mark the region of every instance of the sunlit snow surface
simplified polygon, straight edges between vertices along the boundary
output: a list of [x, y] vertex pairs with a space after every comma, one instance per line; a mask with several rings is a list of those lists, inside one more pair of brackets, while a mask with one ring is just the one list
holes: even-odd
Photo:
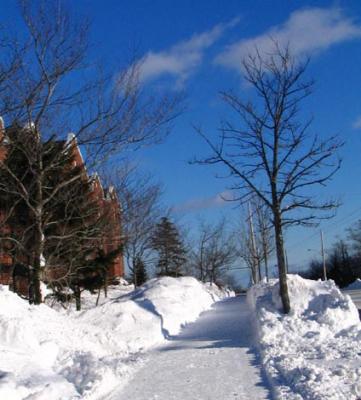
[[193, 278], [155, 278], [136, 291], [126, 293], [125, 287], [115, 287], [110, 290], [108, 300], [101, 299], [101, 305], [94, 308], [96, 296], [86, 296], [85, 301], [85, 311], [78, 313], [73, 310], [55, 310], [44, 304], [39, 306], [31, 306], [4, 286], [0, 286], [0, 400], [61, 400], [84, 399], [100, 400], [126, 383], [143, 362], [144, 352], [157, 345], [163, 344], [170, 335], [176, 335], [184, 324], [194, 321], [200, 313], [210, 308], [212, 303], [231, 294], [202, 284]]
[[251, 321], [252, 317], [247, 306], [244, 296], [228, 298], [216, 303], [212, 309], [203, 313], [197, 321], [186, 326], [181, 333], [170, 338], [169, 343], [155, 349], [148, 355], [146, 364], [134, 377], [123, 390], [115, 391], [107, 400], [219, 400], [261, 400], [270, 399], [270, 394], [266, 388], [267, 384], [262, 376], [260, 365], [253, 348], [253, 334]]
[[274, 387], [274, 396], [279, 399], [304, 400], [355, 400], [361, 398], [361, 327], [358, 311], [349, 296], [342, 294], [332, 281], [323, 282], [306, 280], [294, 275], [288, 275], [288, 281], [292, 311], [290, 315], [285, 316], [281, 312], [278, 280], [272, 280], [270, 284], [260, 283], [248, 291], [248, 300], [256, 315], [255, 321], [260, 343], [260, 349], [265, 369]]

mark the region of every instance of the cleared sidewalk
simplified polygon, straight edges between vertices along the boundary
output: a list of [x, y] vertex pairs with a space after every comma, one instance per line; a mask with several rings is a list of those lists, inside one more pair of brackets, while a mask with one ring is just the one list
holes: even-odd
[[197, 321], [186, 326], [179, 335], [172, 337], [167, 345], [154, 350], [149, 354], [149, 358], [144, 367], [137, 372], [134, 377], [122, 391], [110, 397], [114, 400], [214, 400], [262, 400], [271, 398], [264, 379], [252, 348], [252, 335], [250, 315], [244, 296], [226, 299], [215, 304], [211, 310], [203, 313]]

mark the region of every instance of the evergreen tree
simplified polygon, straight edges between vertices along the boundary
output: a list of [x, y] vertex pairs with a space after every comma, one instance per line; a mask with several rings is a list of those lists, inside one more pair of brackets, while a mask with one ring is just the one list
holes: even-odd
[[[37, 285], [41, 279], [50, 282], [56, 292], [61, 291], [63, 287], [70, 287], [73, 291], [76, 299], [77, 309], [80, 309], [80, 295], [82, 290], [105, 284], [108, 268], [121, 249], [105, 255], [103, 251], [103, 240], [111, 226], [107, 217], [108, 210], [102, 208], [93, 193], [93, 180], [88, 178], [84, 166], [75, 164], [75, 142], [49, 140], [43, 143], [40, 138], [28, 129], [15, 126], [6, 131], [6, 156], [0, 166], [0, 206], [3, 226], [0, 244], [12, 258], [14, 264], [23, 265], [27, 270], [29, 281], [29, 301], [37, 304], [40, 300], [35, 298]], [[42, 207], [41, 234], [39, 240], [33, 239], [40, 236], [34, 210], [39, 208], [39, 203]], [[41, 245], [41, 262], [36, 263], [35, 255], [39, 241]], [[38, 183], [42, 190], [42, 199], [38, 199], [36, 189]], [[41, 170], [35, 168], [41, 164]]]
[[135, 261], [134, 266], [134, 270], [132, 273], [132, 281], [136, 287], [140, 286], [148, 280], [148, 276], [147, 272], [146, 267], [142, 259], [138, 257]]
[[152, 247], [158, 254], [158, 259], [156, 267], [157, 269], [157, 276], [173, 276], [177, 277], [182, 275], [182, 266], [186, 260], [186, 252], [177, 227], [174, 223], [170, 221], [168, 217], [163, 217], [156, 227], [152, 240]]

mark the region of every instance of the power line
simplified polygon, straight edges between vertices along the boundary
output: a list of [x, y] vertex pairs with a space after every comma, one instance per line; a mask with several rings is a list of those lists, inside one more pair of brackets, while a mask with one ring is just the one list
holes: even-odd
[[[323, 227], [323, 229], [329, 231], [334, 229], [331, 228], [336, 227], [338, 228], [343, 225], [347, 222], [349, 222], [348, 220], [361, 210], [361, 207], [358, 207], [358, 208], [354, 210], [341, 219], [339, 219], [330, 224]], [[305, 242], [307, 242], [317, 236], [318, 236], [318, 231], [307, 238], [299, 241], [289, 246], [288, 245], [288, 249], [292, 249], [296, 247]]]

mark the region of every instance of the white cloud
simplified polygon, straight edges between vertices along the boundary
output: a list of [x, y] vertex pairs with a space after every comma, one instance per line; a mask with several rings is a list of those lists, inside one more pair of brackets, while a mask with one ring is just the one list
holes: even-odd
[[211, 197], [203, 198], [193, 199], [184, 203], [174, 207], [173, 210], [175, 212], [187, 212], [200, 210], [217, 207], [222, 207], [229, 203], [233, 198], [233, 194], [229, 191], [225, 191]]
[[255, 47], [259, 50], [261, 54], [270, 54], [274, 48], [274, 41], [278, 42], [281, 46], [289, 45], [295, 57], [314, 54], [326, 49], [335, 44], [348, 40], [361, 37], [361, 26], [357, 25], [352, 18], [346, 16], [340, 8], [332, 7], [334, 8], [307, 8], [293, 12], [284, 24], [272, 27], [266, 32], [258, 36], [252, 38], [239, 41], [229, 46], [220, 54], [216, 58], [216, 63], [224, 66], [241, 70], [241, 61], [249, 54], [255, 51]]
[[148, 52], [141, 62], [140, 73], [140, 80], [146, 81], [158, 78], [165, 75], [175, 76], [177, 85], [180, 87], [202, 62], [205, 50], [212, 46], [223, 34], [225, 30], [232, 28], [240, 21], [236, 18], [229, 22], [224, 24], [218, 24], [210, 30], [202, 33], [193, 35], [190, 39], [176, 44], [169, 49], [159, 52]]
[[353, 128], [356, 129], [361, 129], [361, 116], [359, 116], [354, 122], [352, 125]]

